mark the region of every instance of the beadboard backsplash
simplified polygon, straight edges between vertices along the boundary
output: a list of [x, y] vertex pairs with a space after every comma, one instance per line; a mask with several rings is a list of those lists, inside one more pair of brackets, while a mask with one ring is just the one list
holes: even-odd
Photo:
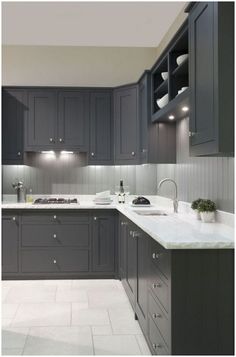
[[[168, 177], [175, 179], [178, 185], [178, 196], [179, 200], [190, 202], [194, 199], [199, 197], [212, 199], [216, 202], [219, 209], [230, 212], [234, 211], [234, 158], [190, 158], [188, 147], [188, 118], [180, 121], [177, 125], [177, 164], [139, 165], [141, 166], [84, 166], [84, 158], [80, 155], [75, 154], [71, 155], [62, 155], [55, 158], [44, 154], [32, 154], [29, 158], [30, 166], [3, 166], [2, 174], [3, 194], [13, 194], [14, 190], [10, 184], [16, 179], [23, 180], [27, 188], [31, 188], [34, 194], [93, 194], [103, 190], [110, 189], [114, 193], [120, 179], [124, 179], [124, 185], [129, 186], [129, 190], [131, 194], [153, 195], [157, 193], [157, 182], [163, 178]], [[171, 184], [167, 183], [163, 185], [159, 194], [171, 197], [173, 193], [173, 188]]]

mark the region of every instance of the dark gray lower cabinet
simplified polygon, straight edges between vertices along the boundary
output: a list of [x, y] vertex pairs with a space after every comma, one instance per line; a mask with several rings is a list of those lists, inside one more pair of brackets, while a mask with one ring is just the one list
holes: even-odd
[[[156, 355], [234, 355], [234, 250], [166, 250], [121, 214], [119, 220], [119, 245], [120, 249], [119, 268], [121, 279], [152, 353]], [[132, 262], [133, 269], [128, 261]]]
[[19, 217], [16, 215], [3, 215], [2, 220], [2, 273], [18, 273], [18, 256], [19, 234]]
[[114, 214], [110, 213], [103, 214], [99, 213], [93, 216], [93, 230], [92, 253], [92, 270], [96, 272], [114, 272], [115, 266], [115, 219]]

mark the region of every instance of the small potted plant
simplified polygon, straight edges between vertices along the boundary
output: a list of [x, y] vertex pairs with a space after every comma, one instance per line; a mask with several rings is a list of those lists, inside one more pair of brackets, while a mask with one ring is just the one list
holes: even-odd
[[201, 219], [200, 214], [198, 210], [198, 206], [199, 204], [202, 200], [203, 199], [199, 198], [195, 200], [194, 200], [191, 205], [191, 207], [195, 215], [197, 220], [200, 220]]
[[203, 222], [207, 223], [214, 222], [215, 220], [215, 218], [216, 204], [212, 201], [208, 199], [205, 199], [201, 201], [198, 206], [198, 210], [200, 213], [201, 218]]

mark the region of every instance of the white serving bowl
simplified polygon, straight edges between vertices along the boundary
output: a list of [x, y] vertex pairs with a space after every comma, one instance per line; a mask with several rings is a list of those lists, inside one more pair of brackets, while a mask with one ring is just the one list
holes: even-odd
[[166, 94], [162, 97], [156, 100], [156, 102], [159, 107], [159, 108], [163, 108], [168, 102], [168, 93]]
[[185, 54], [178, 56], [176, 59], [177, 64], [179, 65], [185, 61], [188, 57], [188, 54]]
[[167, 80], [168, 78], [168, 72], [163, 72], [162, 71], [161, 76], [163, 80]]

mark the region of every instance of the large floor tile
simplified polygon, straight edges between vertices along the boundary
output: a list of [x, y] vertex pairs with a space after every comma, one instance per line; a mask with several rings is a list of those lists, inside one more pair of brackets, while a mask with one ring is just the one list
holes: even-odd
[[146, 341], [143, 335], [139, 334], [141, 335], [136, 335], [136, 338], [138, 342], [142, 355], [151, 355], [151, 353], [148, 346]]
[[8, 355], [12, 356], [17, 355], [22, 355], [23, 351], [23, 349], [19, 349], [15, 348], [17, 349], [11, 348], [3, 348], [2, 351], [2, 355]]
[[40, 303], [36, 304], [34, 303], [32, 304], [22, 304], [20, 305], [12, 322], [12, 325], [17, 326], [30, 326], [28, 327], [35, 326], [69, 326], [71, 322], [71, 303]]
[[87, 293], [85, 290], [77, 289], [72, 289], [64, 287], [59, 287], [57, 288], [56, 297], [56, 302], [69, 302], [84, 303], [88, 303], [88, 298]]
[[3, 303], [2, 306], [2, 318], [7, 319], [12, 318], [14, 317], [19, 306], [19, 304], [15, 304]]
[[55, 302], [56, 287], [51, 286], [45, 287], [40, 287], [42, 286], [36, 287], [30, 286], [18, 287], [20, 286], [16, 287], [12, 287], [6, 297], [5, 302], [10, 303], [37, 303], [50, 302]]
[[108, 309], [110, 317], [112, 327], [114, 335], [115, 334], [121, 335], [124, 334], [142, 334], [140, 327], [138, 323], [134, 318], [134, 313], [131, 308], [132, 307], [129, 307], [125, 308], [112, 308]]
[[29, 328], [4, 327], [2, 330], [2, 348], [23, 348], [25, 344], [26, 340], [29, 330]]
[[95, 335], [112, 335], [112, 330], [110, 325], [99, 325], [97, 326], [92, 326], [92, 334]]
[[81, 309], [76, 303], [72, 303], [72, 325], [109, 325], [110, 322], [108, 313], [106, 309]]
[[2, 322], [1, 320], [2, 327], [8, 326], [12, 326], [11, 325], [13, 318], [2, 318]]
[[3, 286], [2, 284], [1, 293], [1, 298], [2, 302], [5, 302], [6, 298], [6, 297], [8, 294], [10, 290], [10, 287], [8, 286]]
[[94, 344], [95, 355], [140, 355], [141, 353], [139, 346], [136, 339], [135, 340], [135, 336], [126, 335], [120, 336], [116, 336], [112, 335], [114, 336], [93, 336]]
[[115, 291], [111, 289], [111, 291], [88, 291], [88, 293], [89, 307], [94, 308], [101, 308], [120, 307], [129, 307], [129, 302], [127, 297], [123, 291], [121, 290]]
[[68, 279], [58, 279], [54, 280], [44, 280], [43, 282], [43, 286], [50, 286], [63, 287], [70, 288], [72, 284], [72, 280]]
[[80, 279], [76, 280], [72, 280], [72, 288], [80, 288], [84, 289], [88, 291], [95, 291], [93, 290], [100, 291], [107, 291], [114, 289], [118, 290], [116, 280], [112, 279]]
[[90, 328], [86, 326], [80, 326], [78, 327], [35, 327], [30, 329], [29, 334], [25, 346], [23, 354], [26, 355], [93, 355], [93, 346], [91, 332]]

